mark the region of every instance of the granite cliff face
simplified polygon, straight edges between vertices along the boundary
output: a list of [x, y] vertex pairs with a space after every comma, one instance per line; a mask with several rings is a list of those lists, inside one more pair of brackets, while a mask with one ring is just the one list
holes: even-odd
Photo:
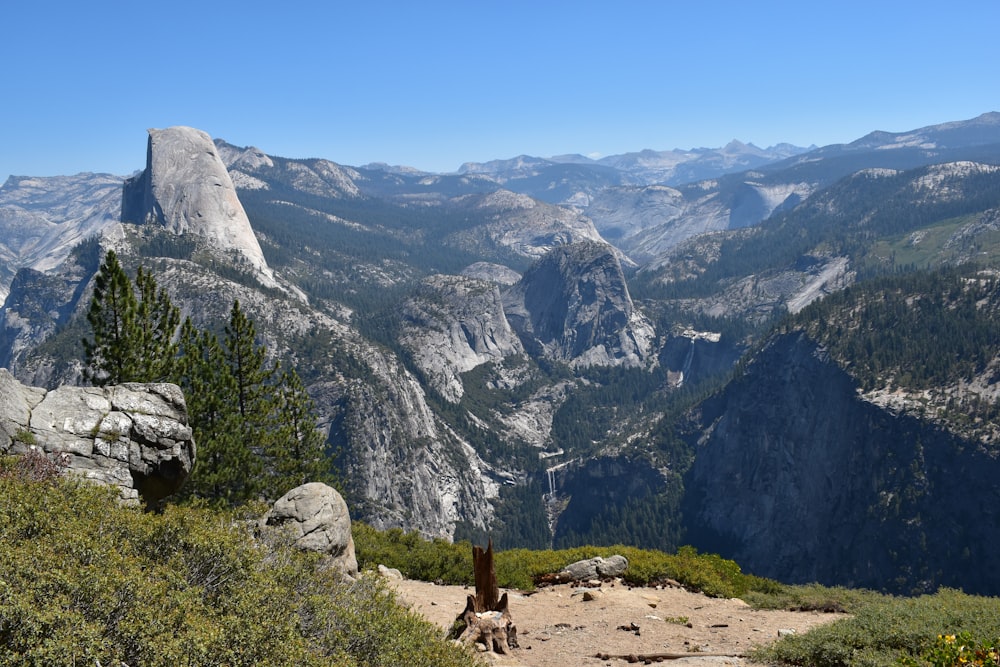
[[202, 131], [187, 127], [172, 127], [163, 130], [149, 129], [146, 169], [139, 176], [128, 179], [125, 183], [122, 197], [121, 217], [124, 222], [160, 225], [176, 235], [191, 234], [202, 238], [219, 250], [235, 253], [239, 261], [246, 264], [266, 287], [276, 287], [273, 273], [268, 266], [231, 178], [210, 137]]
[[484, 531], [493, 521], [493, 508], [489, 500], [497, 497], [499, 484], [493, 470], [477, 454], [473, 447], [436, 416], [427, 404], [425, 393], [417, 379], [396, 360], [373, 346], [363, 349], [366, 378], [346, 379], [319, 389], [320, 401], [334, 408], [330, 429], [330, 442], [342, 448], [341, 466], [345, 473], [348, 494], [355, 506], [355, 516], [378, 528], [401, 527], [435, 537], [451, 538], [459, 521]]
[[992, 540], [1000, 526], [1000, 495], [994, 481], [1000, 473], [1000, 463], [974, 444], [912, 416], [895, 413], [863, 400], [852, 379], [803, 334], [793, 333], [775, 337], [723, 392], [701, 405], [691, 434], [698, 442], [694, 464], [688, 477], [685, 515], [690, 543], [734, 559], [751, 572], [795, 583], [817, 582], [908, 593], [942, 585], [993, 595], [1000, 592], [995, 574], [1000, 562]]
[[[67, 363], [58, 363], [53, 355], [36, 355], [38, 345], [52, 336], [75, 317], [82, 317], [86, 307], [85, 296], [92, 277], [99, 267], [101, 246], [96, 238], [77, 247], [56, 267], [46, 272], [24, 267], [18, 271], [10, 287], [10, 291], [0, 312], [0, 366], [9, 369], [20, 381], [35, 386], [51, 387], [59, 383], [78, 383], [81, 377], [82, 359], [75, 359]], [[111, 233], [121, 227], [116, 222], [114, 227], [106, 231], [106, 239], [121, 235]]]
[[523, 353], [523, 347], [504, 316], [499, 288], [493, 283], [466, 277], [437, 275], [425, 279], [416, 294], [404, 304], [404, 321], [401, 340], [432, 387], [452, 402], [457, 402], [464, 393], [461, 374], [489, 361], [499, 361], [508, 356]]
[[0, 454], [23, 454], [34, 448], [54, 457], [71, 472], [89, 480], [118, 487], [123, 500], [140, 501], [151, 507], [178, 490], [193, 468], [195, 449], [183, 395], [175, 384], [127, 384], [105, 388], [64, 386], [51, 391], [22, 385], [5, 369], [0, 368]]
[[582, 242], [604, 242], [590, 220], [576, 211], [540, 202], [528, 196], [504, 190], [498, 190], [485, 195], [470, 195], [456, 200], [456, 205], [482, 220], [481, 224], [454, 234], [445, 241], [450, 244], [463, 249], [484, 250], [498, 249], [533, 259], [538, 259], [556, 247]]
[[525, 272], [521, 280], [504, 294], [504, 310], [512, 326], [520, 335], [528, 352], [579, 366], [643, 366], [649, 357], [654, 335], [652, 326], [633, 306], [620, 264], [614, 251], [605, 244], [583, 242], [555, 248]]

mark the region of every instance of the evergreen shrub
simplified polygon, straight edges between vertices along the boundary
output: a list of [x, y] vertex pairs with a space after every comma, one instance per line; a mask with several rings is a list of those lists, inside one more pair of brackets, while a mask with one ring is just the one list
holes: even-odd
[[962, 635], [969, 644], [986, 649], [994, 644], [1000, 635], [1000, 599], [969, 595], [953, 589], [941, 589], [935, 594], [909, 598], [881, 596], [860, 607], [849, 617], [813, 629], [807, 633], [785, 637], [772, 645], [758, 649], [753, 656], [755, 660], [769, 664], [812, 665], [818, 667], [879, 667], [893, 665], [936, 665], [975, 664], [972, 659], [966, 663], [941, 661], [947, 654], [938, 637]]
[[122, 663], [147, 667], [269, 666], [374, 667], [378, 666], [455, 667], [477, 664], [474, 655], [445, 641], [439, 629], [396, 604], [393, 594], [378, 577], [364, 576], [353, 582], [342, 580], [337, 573], [317, 567], [317, 558], [281, 544], [265, 544], [253, 535], [253, 512], [218, 511], [196, 506], [171, 506], [156, 515], [118, 504], [114, 490], [56, 476], [37, 481], [22, 473], [8, 460], [0, 468], [0, 666], [54, 667]]
[[[743, 573], [735, 562], [713, 554], [699, 554], [693, 547], [681, 547], [676, 554], [618, 545], [598, 547], [588, 546], [557, 550], [538, 550], [514, 549], [497, 552], [494, 559], [498, 585], [504, 588], [531, 590], [537, 577], [557, 572], [573, 562], [598, 557], [606, 558], [617, 554], [628, 558], [629, 566], [623, 577], [624, 582], [639, 586], [655, 585], [671, 578], [690, 589], [715, 597], [739, 597], [751, 591], [765, 592], [779, 590], [782, 586], [776, 582]], [[356, 520], [352, 526], [358, 562], [361, 567], [373, 568], [380, 564], [398, 569], [408, 578], [469, 586], [473, 583], [471, 543], [464, 541], [453, 544], [441, 539], [426, 540], [414, 532], [406, 533], [398, 529], [379, 531]]]

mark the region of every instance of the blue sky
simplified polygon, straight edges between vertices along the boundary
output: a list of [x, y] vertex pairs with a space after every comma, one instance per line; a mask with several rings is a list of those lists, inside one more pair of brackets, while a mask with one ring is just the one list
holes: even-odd
[[780, 142], [823, 145], [851, 141], [873, 130], [902, 131], [1000, 110], [999, 2], [995, 0], [825, 2], [711, 1], [612, 2], [521, 0], [315, 2], [305, 0], [283, 3], [173, 0], [168, 3], [33, 0], [6, 4], [0, 16], [0, 182], [10, 175], [48, 176], [93, 171], [126, 175], [144, 166], [147, 128], [189, 124], [237, 145], [254, 145], [274, 156], [326, 158], [347, 165], [383, 162], [451, 172], [464, 163], [519, 155], [610, 154], [641, 150], [722, 146], [733, 138], [765, 147]]

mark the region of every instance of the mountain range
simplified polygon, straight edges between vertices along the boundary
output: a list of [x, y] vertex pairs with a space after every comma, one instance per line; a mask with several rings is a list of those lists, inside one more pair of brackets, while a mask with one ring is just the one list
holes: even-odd
[[[130, 271], [142, 264], [200, 326], [215, 327], [236, 298], [253, 318], [270, 355], [298, 368], [316, 404], [355, 516], [380, 528], [398, 527], [448, 539], [492, 537], [500, 547], [622, 542], [667, 549], [686, 543], [736, 558], [748, 571], [788, 581], [813, 581], [910, 592], [948, 585], [994, 594], [1000, 589], [988, 542], [1000, 519], [988, 500], [998, 493], [993, 424], [1000, 364], [1000, 331], [993, 304], [1000, 237], [1000, 113], [894, 134], [877, 131], [849, 144], [804, 149], [783, 145], [764, 150], [735, 142], [719, 150], [640, 152], [593, 161], [582, 156], [528, 157], [465, 165], [455, 174], [433, 174], [379, 165], [352, 167], [325, 160], [284, 158], [227, 143], [192, 128], [151, 129], [144, 170], [128, 178], [96, 173], [54, 178], [11, 177], [0, 190], [0, 361], [23, 382], [48, 387], [82, 382], [82, 338], [92, 279], [105, 250], [113, 248]], [[946, 368], [925, 374], [892, 355], [934, 338], [983, 341], [974, 349], [932, 345], [922, 357]], [[905, 335], [864, 334], [878, 315], [883, 327], [909, 321]], [[978, 308], [962, 310], [963, 298], [974, 291]], [[879, 316], [891, 295], [894, 311]]]

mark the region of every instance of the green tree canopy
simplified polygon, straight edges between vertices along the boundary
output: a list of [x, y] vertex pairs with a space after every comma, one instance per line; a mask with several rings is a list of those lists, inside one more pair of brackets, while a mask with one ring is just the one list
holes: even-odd
[[92, 328], [92, 339], [84, 339], [87, 379], [101, 385], [129, 382], [173, 382], [183, 389], [198, 449], [195, 469], [185, 487], [184, 494], [233, 505], [261, 497], [272, 500], [298, 485], [311, 481], [333, 482], [331, 459], [325, 449], [325, 438], [317, 426], [315, 407], [296, 371], [270, 362], [266, 347], [259, 342], [254, 323], [235, 300], [221, 338], [211, 331], [198, 329], [189, 317], [180, 326], [180, 313], [165, 290], [158, 287], [152, 273], [140, 265], [133, 285], [113, 250], [108, 252], [99, 270], [87, 318]]
[[84, 372], [87, 379], [96, 385], [116, 384], [136, 380], [136, 322], [138, 305], [131, 282], [113, 250], [109, 250], [95, 277], [94, 289], [87, 315], [94, 339], [83, 339], [86, 367]]
[[95, 277], [94, 289], [87, 315], [94, 339], [84, 339], [85, 361], [85, 377], [95, 385], [119, 384], [126, 382], [150, 382], [169, 381], [173, 374], [173, 366], [177, 352], [175, 339], [180, 319], [179, 310], [172, 303], [166, 291], [158, 287], [151, 273], [139, 266], [134, 287], [113, 250], [109, 250]]

